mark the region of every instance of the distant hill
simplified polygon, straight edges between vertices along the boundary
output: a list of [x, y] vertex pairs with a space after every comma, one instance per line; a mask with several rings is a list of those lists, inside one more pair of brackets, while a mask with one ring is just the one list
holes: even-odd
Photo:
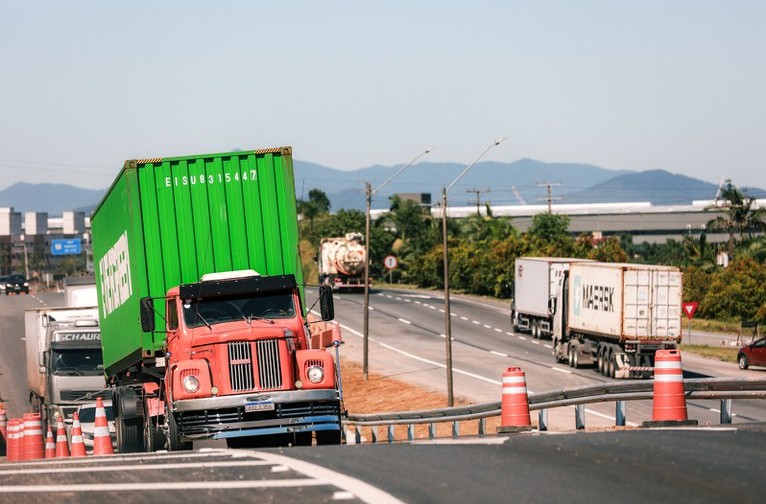
[[[579, 203], [650, 202], [664, 205], [687, 204], [694, 200], [710, 200], [715, 198], [718, 185], [661, 170], [653, 170], [641, 172], [608, 170], [593, 165], [569, 163], [547, 163], [529, 159], [522, 159], [511, 163], [479, 162], [450, 190], [448, 202], [450, 206], [475, 205], [477, 193], [482, 204], [488, 202], [493, 206], [542, 203], [547, 195], [546, 182], [552, 184], [552, 194], [556, 203]], [[375, 189], [398, 171], [401, 166], [373, 166], [350, 171], [343, 171], [304, 161], [294, 160], [296, 198], [307, 199], [310, 189], [318, 188], [326, 193], [332, 204], [331, 210], [348, 209], [365, 210], [365, 180]], [[20, 212], [32, 211], [48, 212], [50, 216], [59, 216], [66, 210], [84, 211], [89, 216], [107, 190], [82, 189], [71, 185], [18, 183], [0, 192], [0, 207], [11, 207]], [[429, 193], [434, 204], [440, 201], [442, 188], [454, 180], [464, 168], [464, 164], [423, 162], [410, 167], [373, 197], [372, 209], [389, 208], [389, 197], [396, 193]], [[750, 197], [766, 198], [766, 191], [755, 188], [741, 188]]]
[[16, 212], [48, 212], [49, 216], [61, 216], [64, 211], [86, 211], [86, 215], [99, 202], [105, 193], [106, 189], [99, 190], [85, 189], [66, 184], [57, 184], [43, 183], [39, 184], [17, 183], [4, 190], [0, 191], [0, 207], [13, 207]]

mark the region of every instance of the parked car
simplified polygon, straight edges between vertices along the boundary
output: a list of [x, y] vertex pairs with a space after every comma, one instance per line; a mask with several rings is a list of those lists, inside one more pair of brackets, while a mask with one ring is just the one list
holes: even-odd
[[737, 361], [740, 369], [746, 370], [751, 365], [755, 365], [766, 366], [766, 338], [762, 338], [740, 348], [738, 352]]
[[29, 283], [27, 279], [24, 275], [14, 274], [5, 277], [2, 281], [5, 288], [5, 295], [26, 293], [24, 294], [29, 294]]
[[[94, 444], [95, 422], [96, 402], [81, 404], [77, 409], [81, 426], [83, 437], [83, 441], [87, 449], [92, 449]], [[113, 447], [116, 447], [116, 433], [113, 410], [111, 401], [104, 401], [104, 407], [107, 419], [107, 422], [112, 440]]]

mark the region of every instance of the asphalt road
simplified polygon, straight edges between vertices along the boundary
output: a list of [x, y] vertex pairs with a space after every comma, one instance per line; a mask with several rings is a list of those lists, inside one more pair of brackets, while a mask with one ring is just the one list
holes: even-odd
[[[618, 500], [623, 503], [664, 502], [763, 502], [762, 474], [766, 468], [766, 453], [761, 448], [766, 423], [744, 425], [740, 416], [735, 428], [640, 429], [611, 432], [571, 432], [571, 413], [567, 414], [570, 431], [423, 441], [408, 444], [348, 445], [254, 451], [196, 448], [195, 452], [142, 454], [0, 464], [0, 501], [12, 503], [77, 501], [82, 503], [171, 501], [202, 502], [271, 502], [300, 499], [318, 503], [342, 501], [380, 503], [551, 502], [588, 503]], [[508, 316], [502, 306], [455, 298], [453, 327], [456, 389], [460, 395], [499, 400], [500, 372], [510, 364], [524, 367], [531, 389], [540, 391], [605, 380], [592, 370], [556, 370], [545, 341], [535, 341], [505, 332]], [[371, 371], [443, 387], [444, 339], [441, 335], [439, 300], [414, 293], [375, 293], [371, 318]], [[0, 390], [13, 417], [26, 410], [23, 334], [23, 310], [47, 303], [51, 307], [64, 301], [60, 294], [0, 299]], [[361, 330], [360, 295], [338, 295], [336, 314], [345, 327], [345, 358], [358, 358], [362, 340], [354, 331]], [[686, 366], [696, 373], [718, 373], [718, 367], [684, 357]]]
[[[514, 334], [510, 327], [510, 311], [507, 304], [494, 300], [452, 295], [451, 300], [451, 322], [454, 395], [472, 402], [495, 402], [500, 400], [502, 373], [509, 367], [520, 367], [525, 374], [528, 390], [532, 393], [589, 385], [610, 381], [591, 368], [574, 369], [554, 362], [550, 340], [535, 340], [528, 334]], [[446, 393], [446, 349], [444, 333], [444, 302], [442, 294], [419, 291], [373, 290], [370, 297], [369, 372], [397, 378]], [[342, 357], [362, 363], [363, 295], [359, 293], [340, 293], [335, 295], [337, 319], [342, 325], [345, 344], [342, 350]], [[703, 358], [682, 351], [685, 378], [701, 377], [762, 376], [766, 369], [739, 370], [736, 365]], [[700, 424], [715, 425], [720, 422], [720, 401], [693, 400], [687, 402], [689, 418], [698, 420]], [[766, 402], [739, 400], [734, 402], [734, 422], [766, 421]], [[588, 405], [586, 409], [586, 426], [614, 426], [614, 403]], [[628, 424], [637, 425], [652, 418], [652, 401], [632, 401], [627, 406]], [[558, 430], [574, 429], [574, 409], [570, 407], [549, 411], [549, 427]], [[711, 342], [719, 340], [718, 336], [711, 336]]]
[[766, 469], [766, 456], [761, 446], [765, 425], [750, 429], [670, 429], [591, 433], [547, 434], [520, 434], [509, 436], [409, 444], [338, 446], [261, 450], [209, 450], [178, 454], [162, 453], [31, 462], [0, 465], [0, 500], [5, 503], [103, 502], [136, 503], [163, 501], [196, 503], [225, 502], [362, 502], [386, 504], [406, 503], [541, 503], [545, 502], [590, 503], [619, 501], [624, 504], [655, 502], [711, 503], [763, 503], [762, 475]]

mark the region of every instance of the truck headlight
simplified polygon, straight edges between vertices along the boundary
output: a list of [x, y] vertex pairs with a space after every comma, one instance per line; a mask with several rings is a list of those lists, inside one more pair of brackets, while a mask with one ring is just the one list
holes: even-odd
[[315, 366], [310, 366], [307, 370], [306, 374], [309, 381], [314, 384], [321, 383], [324, 379], [325, 374], [323, 368], [313, 365]]
[[190, 375], [183, 378], [182, 383], [184, 390], [189, 393], [193, 393], [197, 392], [200, 388], [200, 381], [196, 376]]

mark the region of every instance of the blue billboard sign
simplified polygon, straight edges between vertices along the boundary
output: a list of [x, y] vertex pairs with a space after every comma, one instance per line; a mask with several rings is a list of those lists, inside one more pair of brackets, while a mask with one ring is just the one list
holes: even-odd
[[51, 245], [51, 251], [52, 255], [74, 255], [81, 254], [81, 239], [58, 239], [56, 240], [52, 240]]

